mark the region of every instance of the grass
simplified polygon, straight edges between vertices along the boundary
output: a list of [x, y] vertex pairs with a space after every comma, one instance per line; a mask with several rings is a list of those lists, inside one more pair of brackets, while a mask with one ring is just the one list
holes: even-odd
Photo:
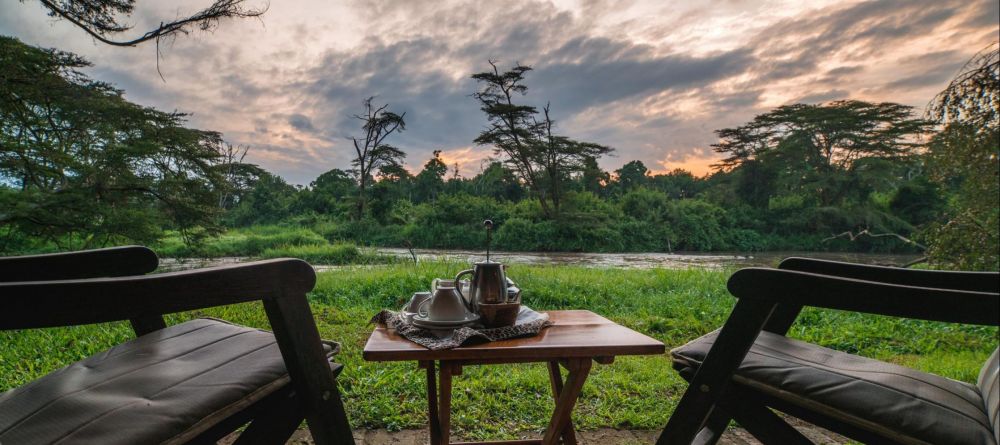
[[[372, 327], [366, 323], [378, 309], [399, 307], [412, 292], [425, 289], [434, 277], [449, 277], [462, 268], [461, 264], [425, 263], [371, 268], [344, 268], [319, 274], [317, 286], [310, 296], [321, 335], [344, 343], [339, 360], [347, 366], [340, 379], [352, 423], [355, 427], [420, 428], [426, 423], [424, 376], [413, 363], [371, 363], [361, 360], [361, 351]], [[508, 273], [525, 291], [525, 303], [537, 309], [586, 308], [662, 341], [672, 348], [716, 328], [723, 322], [734, 302], [723, 286], [729, 273], [703, 270], [638, 270], [586, 269], [577, 267], [512, 265]], [[807, 310], [792, 330], [791, 336], [842, 350], [894, 362], [964, 381], [973, 381], [990, 351], [997, 346], [997, 329], [895, 319], [831, 311]], [[473, 438], [512, 437], [523, 431], [542, 431], [553, 408], [544, 366], [538, 364], [469, 367], [455, 381], [453, 425], [459, 433]], [[613, 365], [595, 367], [573, 416], [580, 428], [607, 427], [653, 429], [662, 428], [686, 385], [671, 368], [666, 355], [654, 357], [620, 357]], [[16, 386], [131, 337], [125, 322], [89, 326], [0, 333], [0, 392]], [[172, 322], [208, 315], [252, 326], [268, 327], [260, 304], [245, 304], [170, 316]]]
[[202, 258], [235, 257], [269, 258], [290, 257], [300, 258], [315, 264], [330, 265], [361, 264], [382, 264], [396, 261], [395, 257], [380, 255], [371, 250], [363, 249], [352, 243], [329, 241], [319, 234], [307, 228], [295, 228], [280, 226], [256, 226], [249, 228], [231, 229], [217, 236], [208, 239], [198, 246], [185, 245], [179, 234], [171, 232], [154, 248], [162, 257], [195, 257]]

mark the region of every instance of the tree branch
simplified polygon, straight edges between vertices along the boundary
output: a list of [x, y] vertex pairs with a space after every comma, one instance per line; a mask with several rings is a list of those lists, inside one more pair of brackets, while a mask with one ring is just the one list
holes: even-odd
[[[252, 9], [247, 9], [242, 6], [243, 0], [217, 0], [209, 7], [191, 16], [171, 22], [163, 23], [158, 27], [138, 37], [128, 40], [111, 40], [105, 34], [124, 32], [132, 27], [120, 25], [109, 17], [99, 17], [92, 19], [88, 19], [85, 12], [70, 10], [58, 4], [53, 0], [38, 0], [54, 15], [65, 19], [83, 30], [97, 40], [108, 45], [124, 47], [133, 47], [144, 42], [179, 33], [187, 34], [189, 26], [196, 25], [202, 30], [208, 30], [217, 25], [218, 21], [223, 18], [238, 18], [259, 17], [267, 11], [268, 7]], [[127, 5], [125, 12], [131, 12], [131, 5]]]

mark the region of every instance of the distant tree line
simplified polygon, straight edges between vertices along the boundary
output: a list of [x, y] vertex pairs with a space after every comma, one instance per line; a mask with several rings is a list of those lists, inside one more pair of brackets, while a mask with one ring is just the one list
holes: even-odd
[[471, 178], [452, 172], [437, 150], [415, 174], [400, 166], [406, 150], [389, 142], [405, 128], [405, 116], [368, 98], [358, 116], [361, 131], [350, 145], [355, 158], [349, 170], [331, 169], [304, 187], [293, 186], [261, 168], [242, 162], [247, 148], [227, 145], [219, 134], [185, 128], [183, 114], [165, 113], [126, 102], [114, 87], [89, 79], [77, 70], [87, 62], [71, 54], [27, 46], [14, 39], [1, 38], [0, 53], [0, 251], [26, 250], [41, 242], [73, 247], [129, 242], [153, 242], [166, 230], [182, 231], [192, 244], [227, 227], [273, 224], [307, 226], [327, 238], [376, 245], [440, 248], [479, 248], [484, 244], [480, 221], [489, 217], [497, 223], [496, 246], [508, 250], [629, 251], [750, 251], [784, 249], [924, 252], [940, 267], [997, 269], [998, 224], [997, 110], [1000, 106], [996, 47], [981, 54], [934, 102], [923, 119], [903, 104], [849, 101], [781, 106], [737, 127], [718, 130], [719, 142], [713, 146], [722, 158], [712, 174], [699, 178], [682, 169], [653, 175], [641, 161], [629, 161], [613, 172], [601, 170], [598, 160], [613, 148], [559, 134], [549, 104], [540, 110], [522, 103], [530, 68], [519, 64], [504, 72], [491, 60], [489, 70], [472, 75], [479, 87], [473, 94], [488, 125], [473, 142], [493, 150], [493, 157]]

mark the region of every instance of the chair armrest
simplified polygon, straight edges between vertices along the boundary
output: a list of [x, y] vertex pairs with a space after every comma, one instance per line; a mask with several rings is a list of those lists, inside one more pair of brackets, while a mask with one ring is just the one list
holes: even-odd
[[0, 283], [0, 330], [76, 325], [131, 319], [257, 300], [275, 300], [290, 296], [303, 297], [315, 285], [315, 272], [307, 262], [295, 259], [276, 259], [256, 262], [160, 274], [112, 278]]
[[110, 248], [50, 254], [6, 257], [0, 257], [0, 282], [55, 280], [66, 280], [87, 278], [141, 275], [151, 272], [158, 266], [158, 259], [155, 253], [148, 248], [140, 246], [123, 246]]
[[928, 320], [996, 326], [1000, 325], [1000, 294], [993, 292], [981, 292], [911, 286], [854, 279], [796, 271], [764, 268], [747, 268], [735, 272], [728, 281], [728, 289], [735, 297], [793, 306], [808, 306]]
[[797, 257], [789, 257], [779, 263], [778, 269], [793, 270], [825, 275], [830, 275], [869, 281], [881, 282], [912, 286], [995, 293], [1000, 292], [1000, 273], [992, 272], [945, 271], [913, 269], [859, 264]]

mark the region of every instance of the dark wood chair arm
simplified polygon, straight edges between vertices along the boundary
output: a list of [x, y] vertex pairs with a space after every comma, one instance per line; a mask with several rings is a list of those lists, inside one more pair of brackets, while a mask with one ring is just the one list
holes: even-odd
[[151, 249], [141, 246], [123, 246], [109, 248], [50, 254], [4, 257], [0, 257], [0, 282], [56, 280], [142, 275], [154, 271], [158, 265], [158, 258]]
[[1000, 324], [1000, 294], [996, 293], [912, 286], [855, 279], [797, 271], [765, 268], [746, 268], [733, 274], [728, 283], [728, 289], [737, 298], [754, 300], [792, 307], [808, 306], [928, 320], [996, 326]]
[[303, 297], [315, 285], [315, 272], [307, 262], [295, 259], [276, 259], [242, 264], [160, 274], [124, 277], [71, 280], [16, 282], [0, 283], [0, 330], [63, 326], [132, 319], [256, 300], [274, 300], [293, 295]]
[[[354, 444], [352, 433], [334, 376], [330, 369], [306, 295], [315, 285], [315, 272], [307, 262], [295, 259], [276, 259], [249, 263], [161, 274], [111, 278], [0, 283], [0, 330], [63, 326], [121, 320], [153, 320], [163, 314], [257, 300], [262, 302], [277, 343], [316, 444]], [[159, 326], [147, 325], [137, 330], [154, 329]], [[162, 320], [153, 324], [162, 325]]]
[[926, 270], [870, 265], [797, 257], [791, 257], [783, 260], [779, 265], [779, 269], [794, 270], [824, 275], [831, 275], [868, 281], [882, 282], [912, 286], [995, 293], [1000, 292], [1000, 273], [992, 272], [948, 271]]

